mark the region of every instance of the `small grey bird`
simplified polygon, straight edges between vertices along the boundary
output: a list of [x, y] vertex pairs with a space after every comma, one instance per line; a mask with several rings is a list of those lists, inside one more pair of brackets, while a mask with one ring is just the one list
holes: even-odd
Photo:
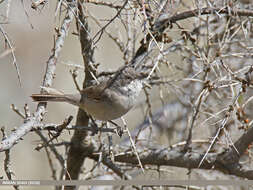
[[122, 116], [128, 112], [136, 103], [137, 98], [139, 95], [143, 87], [141, 77], [138, 72], [135, 71], [135, 69], [129, 66], [125, 66], [116, 72], [114, 76], [104, 81], [97, 85], [88, 87], [84, 89], [79, 93], [75, 94], [65, 94], [56, 90], [52, 90], [55, 92], [50, 92], [47, 94], [34, 94], [31, 96], [34, 101], [43, 102], [51, 101], [56, 102], [66, 102], [78, 106], [89, 114], [96, 119], [103, 121], [107, 121], [116, 119]]

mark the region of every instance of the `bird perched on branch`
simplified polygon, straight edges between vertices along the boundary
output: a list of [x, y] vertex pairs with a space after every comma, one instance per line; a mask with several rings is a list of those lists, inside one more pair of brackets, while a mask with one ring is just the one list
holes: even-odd
[[45, 88], [48, 94], [34, 94], [31, 96], [34, 101], [41, 102], [46, 102], [50, 101], [55, 102], [66, 102], [79, 107], [96, 119], [103, 121], [107, 121], [116, 119], [122, 116], [128, 112], [136, 103], [137, 98], [141, 92], [142, 86], [142, 77], [140, 73], [136, 72], [134, 68], [129, 66], [125, 66], [120, 69], [112, 76], [108, 79], [103, 81], [99, 84], [85, 88], [80, 93], [74, 94], [65, 94], [57, 90], [49, 88]]

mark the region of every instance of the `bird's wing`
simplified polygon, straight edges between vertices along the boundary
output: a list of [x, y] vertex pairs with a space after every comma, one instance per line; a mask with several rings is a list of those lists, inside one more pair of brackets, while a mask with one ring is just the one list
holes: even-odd
[[81, 93], [83, 95], [88, 98], [99, 101], [103, 98], [106, 98], [107, 97], [106, 92], [107, 92], [106, 90], [108, 81], [104, 81], [106, 82], [101, 82], [100, 84], [93, 86], [88, 87], [82, 90]]

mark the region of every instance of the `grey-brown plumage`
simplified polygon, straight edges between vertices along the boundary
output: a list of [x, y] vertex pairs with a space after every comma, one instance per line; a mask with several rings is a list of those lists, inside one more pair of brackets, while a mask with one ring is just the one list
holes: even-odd
[[34, 94], [31, 96], [34, 101], [41, 102], [46, 102], [50, 101], [55, 102], [67, 102], [78, 106], [79, 104], [79, 103], [81, 96], [80, 94], [61, 94], [63, 95], [59, 94]]
[[133, 68], [129, 67], [125, 67], [117, 72], [115, 75], [108, 80], [106, 80], [97, 85], [91, 86], [83, 90], [79, 93], [75, 94], [65, 94], [58, 91], [54, 89], [54, 93], [44, 94], [34, 94], [31, 96], [34, 101], [43, 102], [51, 101], [56, 102], [66, 102], [77, 106], [81, 108], [87, 112], [96, 119], [106, 121], [116, 119], [120, 117], [129, 111], [135, 104], [138, 96], [142, 88], [142, 83], [138, 74]]

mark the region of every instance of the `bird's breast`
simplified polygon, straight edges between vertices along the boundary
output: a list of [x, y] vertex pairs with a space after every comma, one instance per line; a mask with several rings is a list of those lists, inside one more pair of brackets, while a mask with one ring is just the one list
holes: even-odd
[[101, 98], [98, 100], [90, 98], [86, 98], [83, 105], [83, 109], [96, 119], [104, 121], [113, 120], [118, 118], [122, 116], [128, 112], [136, 103], [137, 98], [142, 88], [142, 84], [143, 83], [139, 82], [132, 81], [129, 85], [122, 87], [114, 89], [112, 88], [105, 89], [101, 95]]

